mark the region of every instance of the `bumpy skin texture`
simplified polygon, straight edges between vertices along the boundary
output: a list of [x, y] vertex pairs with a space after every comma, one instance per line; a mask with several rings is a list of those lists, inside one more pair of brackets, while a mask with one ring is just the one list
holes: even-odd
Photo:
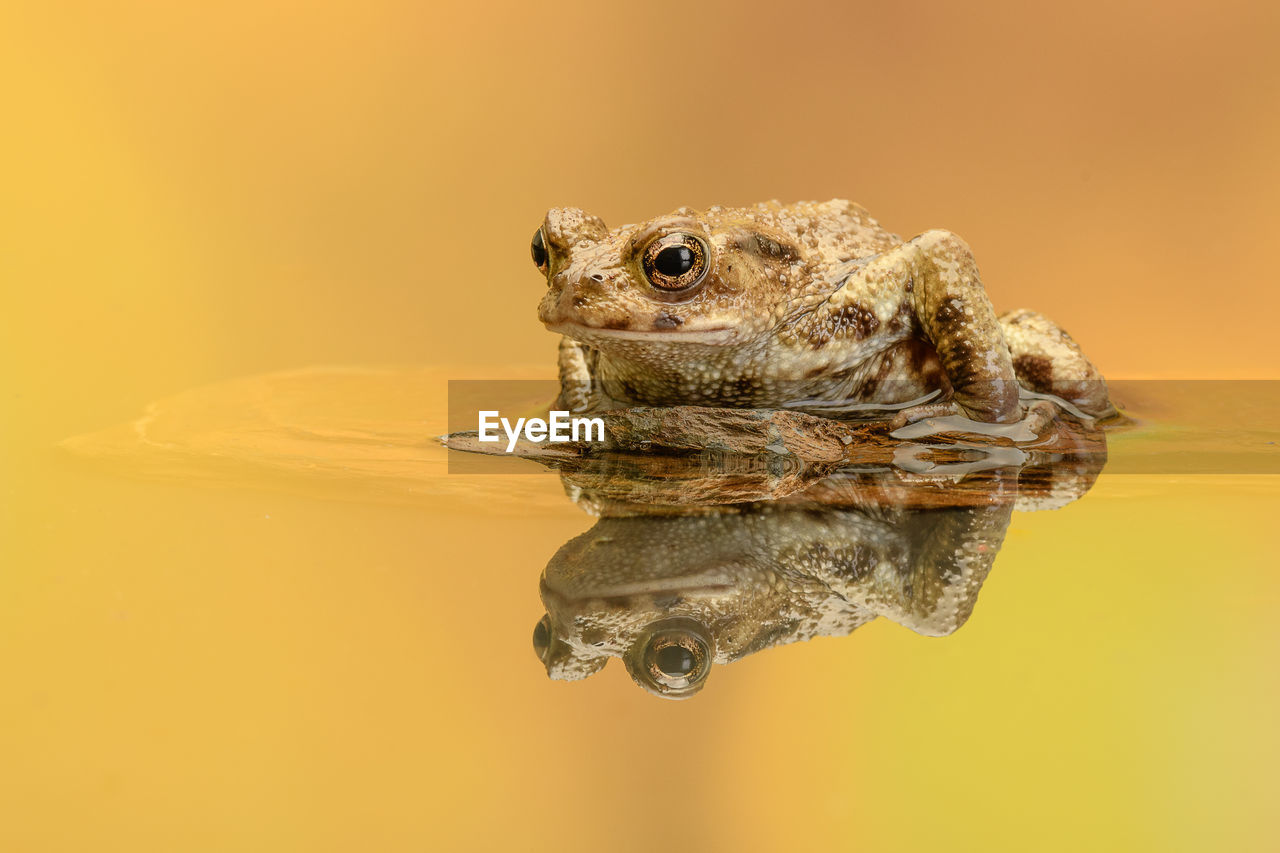
[[[890, 506], [863, 509], [761, 504], [704, 515], [605, 518], [560, 549], [542, 575], [541, 594], [548, 611], [535, 635], [535, 649], [552, 679], [577, 680], [599, 671], [610, 657], [621, 657], [637, 683], [654, 694], [681, 699], [700, 690], [712, 665], [726, 664], [763, 649], [822, 636], [842, 636], [880, 615], [927, 636], [947, 636], [966, 622], [1002, 542], [1013, 509], [1010, 499], [982, 507], [902, 512]], [[683, 635], [706, 650], [705, 661], [672, 689], [643, 663], [653, 642], [664, 630]]]
[[[1066, 333], [1041, 315], [1022, 310], [997, 317], [985, 294], [973, 256], [964, 242], [949, 232], [932, 230], [906, 241], [882, 228], [864, 209], [846, 200], [785, 205], [773, 201], [746, 208], [681, 209], [648, 222], [609, 230], [600, 219], [572, 207], [550, 210], [538, 234], [548, 289], [538, 309], [543, 324], [564, 336], [560, 349], [561, 409], [600, 411], [635, 405], [703, 405], [754, 408], [794, 408], [837, 417], [896, 411], [901, 423], [930, 415], [960, 414], [979, 421], [1006, 423], [1022, 418], [1029, 391], [1060, 397], [1085, 416], [1104, 417], [1113, 412], [1102, 377]], [[706, 246], [705, 272], [696, 284], [675, 292], [656, 286], [643, 265], [647, 247], [673, 235]]]
[[[584, 511], [601, 517], [593, 528], [562, 545], [541, 574], [540, 593], [547, 611], [534, 630], [534, 649], [551, 679], [578, 680], [592, 675], [617, 656], [640, 687], [665, 698], [685, 698], [700, 691], [712, 669], [770, 647], [826, 636], [844, 636], [880, 615], [925, 636], [947, 636], [965, 623], [1004, 540], [1013, 510], [1054, 509], [1085, 495], [1102, 469], [1102, 457], [1051, 457], [1025, 467], [1010, 465], [966, 477], [967, 489], [955, 489], [950, 475], [913, 475], [894, 468], [845, 469], [783, 499], [742, 502], [741, 482], [703, 457], [703, 477], [669, 479], [621, 467], [611, 476], [580, 480], [565, 475], [566, 492]], [[670, 678], [654, 669], [659, 646], [670, 640], [703, 651], [685, 677]], [[685, 492], [699, 495], [699, 502], [686, 502]]]

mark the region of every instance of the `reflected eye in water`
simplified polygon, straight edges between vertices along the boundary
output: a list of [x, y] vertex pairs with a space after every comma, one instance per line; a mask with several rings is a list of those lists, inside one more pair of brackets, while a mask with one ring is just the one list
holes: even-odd
[[644, 249], [642, 260], [644, 275], [651, 285], [663, 291], [678, 291], [691, 289], [703, 280], [709, 266], [709, 254], [706, 244], [699, 238], [691, 234], [673, 233], [655, 239]]
[[551, 638], [551, 626], [549, 614], [545, 614], [542, 618], [536, 625], [533, 632], [533, 647], [539, 659], [545, 663], [547, 652], [550, 646]]
[[548, 266], [549, 256], [541, 227], [535, 233], [531, 241], [531, 256], [533, 261], [539, 270], [545, 275], [548, 270]]
[[713, 651], [707, 632], [700, 624], [688, 619], [679, 619], [658, 624], [635, 644], [625, 657], [625, 664], [633, 679], [651, 693], [667, 698], [682, 699], [693, 695], [701, 689], [711, 668]]

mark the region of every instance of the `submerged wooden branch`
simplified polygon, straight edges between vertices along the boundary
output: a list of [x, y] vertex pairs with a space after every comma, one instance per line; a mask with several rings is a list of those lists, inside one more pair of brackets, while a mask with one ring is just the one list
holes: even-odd
[[1086, 492], [1107, 458], [1103, 431], [1064, 418], [1033, 442], [1018, 444], [1005, 437], [949, 431], [942, 425], [923, 422], [909, 431], [928, 438], [903, 439], [892, 434], [886, 422], [843, 422], [797, 412], [680, 406], [665, 408], [636, 408], [603, 413], [605, 440], [556, 442], [517, 439], [508, 454], [509, 440], [481, 442], [476, 431], [446, 435], [445, 444], [453, 450], [533, 460], [559, 472], [576, 501], [602, 514], [625, 514], [631, 504], [652, 515], [655, 506], [707, 507], [764, 500], [800, 500], [857, 505], [886, 502], [905, 507], [968, 506], [1013, 498], [1016, 491], [1021, 508], [1047, 508], [1073, 499]]
[[769, 454], [795, 457], [800, 463], [821, 465], [894, 464], [923, 448], [929, 448], [940, 464], [971, 461], [975, 451], [1005, 448], [1042, 454], [1093, 455], [1106, 452], [1102, 431], [1065, 418], [1054, 423], [1049, 433], [1029, 442], [1015, 442], [1003, 436], [961, 432], [941, 425], [931, 430], [929, 421], [921, 422], [926, 439], [906, 439], [893, 436], [885, 421], [846, 422], [786, 410], [750, 410], [686, 406], [658, 408], [640, 407], [603, 413], [605, 441], [534, 442], [522, 435], [508, 454], [508, 440], [481, 442], [476, 431], [452, 433], [443, 442], [452, 450], [493, 455], [509, 455], [552, 462], [604, 453], [674, 454], [715, 452], [741, 456]]

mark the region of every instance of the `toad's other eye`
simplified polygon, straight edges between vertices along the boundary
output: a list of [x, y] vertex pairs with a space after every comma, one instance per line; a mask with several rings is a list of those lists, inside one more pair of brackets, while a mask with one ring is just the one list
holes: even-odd
[[536, 625], [533, 634], [533, 644], [535, 652], [540, 660], [545, 660], [552, 639], [551, 630], [551, 624], [549, 614], [545, 614]]
[[642, 258], [642, 265], [645, 277], [653, 287], [666, 291], [677, 291], [689, 289], [698, 284], [707, 273], [709, 252], [703, 240], [691, 234], [675, 233], [657, 238], [646, 246]]
[[539, 270], [545, 274], [547, 271], [549, 258], [541, 227], [535, 233], [531, 242], [531, 254], [533, 261]]

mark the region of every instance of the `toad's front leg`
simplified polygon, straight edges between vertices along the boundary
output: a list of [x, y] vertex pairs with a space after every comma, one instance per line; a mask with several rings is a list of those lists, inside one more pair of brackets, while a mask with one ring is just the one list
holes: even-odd
[[920, 335], [932, 344], [953, 390], [951, 402], [904, 411], [899, 418], [909, 421], [940, 413], [948, 407], [977, 421], [1001, 423], [1016, 422], [1021, 416], [1018, 385], [1011, 357], [994, 311], [984, 291], [972, 253], [962, 239], [944, 230], [927, 231], [883, 258], [894, 263], [896, 275], [902, 276], [906, 302], [914, 315]]
[[563, 410], [578, 414], [596, 413], [618, 408], [623, 404], [605, 394], [596, 374], [598, 352], [568, 337], [562, 337], [559, 345], [558, 364], [560, 391], [551, 408], [555, 410]]

